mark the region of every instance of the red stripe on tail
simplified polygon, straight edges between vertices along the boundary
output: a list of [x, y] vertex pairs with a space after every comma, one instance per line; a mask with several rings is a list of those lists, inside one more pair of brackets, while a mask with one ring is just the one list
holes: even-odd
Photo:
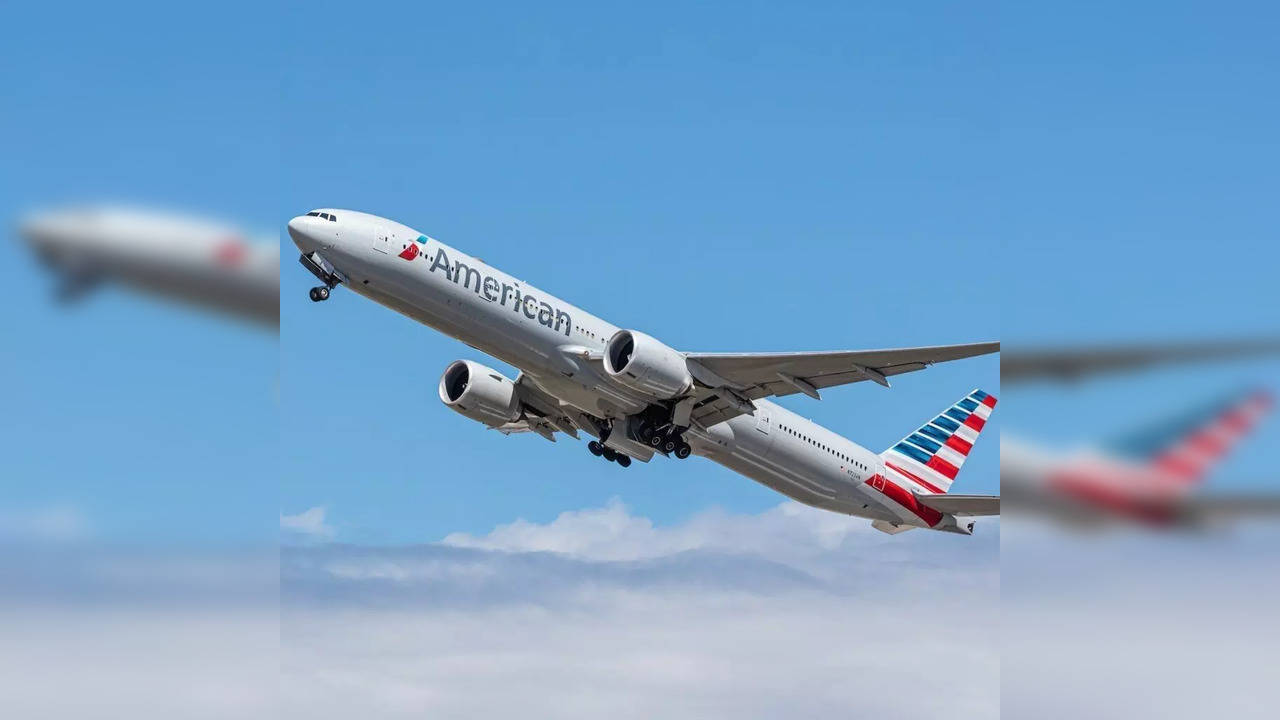
[[918, 502], [913, 494], [901, 486], [877, 474], [866, 481], [867, 485], [878, 491], [905, 508], [924, 521], [931, 527], [935, 526], [943, 518], [942, 513]]
[[930, 468], [940, 473], [953, 481], [958, 472], [958, 468], [950, 464], [950, 463], [935, 455], [925, 464]]
[[972, 444], [965, 440], [953, 434], [945, 443], [947, 446], [965, 456], [969, 453], [972, 448]]

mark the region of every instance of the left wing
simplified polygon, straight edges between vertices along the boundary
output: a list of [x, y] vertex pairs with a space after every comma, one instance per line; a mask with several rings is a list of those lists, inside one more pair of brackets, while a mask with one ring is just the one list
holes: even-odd
[[889, 387], [888, 377], [923, 369], [931, 364], [999, 352], [999, 341], [967, 344], [897, 349], [853, 351], [776, 353], [686, 353], [691, 372], [703, 386], [692, 409], [691, 418], [706, 427], [752, 411], [750, 400], [801, 393], [818, 399], [820, 389], [868, 380]]
[[992, 496], [939, 494], [929, 494], [915, 493], [917, 501], [940, 512], [961, 516], [987, 516], [1000, 514], [1000, 496]]

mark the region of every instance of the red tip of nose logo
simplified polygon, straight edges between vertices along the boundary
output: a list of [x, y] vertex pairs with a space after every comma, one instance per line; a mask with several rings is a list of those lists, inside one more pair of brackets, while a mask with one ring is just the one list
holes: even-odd
[[398, 256], [406, 260], [411, 261], [417, 256], [418, 252], [417, 245], [414, 243], [410, 243]]

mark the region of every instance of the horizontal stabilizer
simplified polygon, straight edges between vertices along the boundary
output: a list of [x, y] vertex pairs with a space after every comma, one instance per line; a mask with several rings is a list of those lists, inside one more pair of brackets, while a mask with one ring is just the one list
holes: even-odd
[[1000, 496], [940, 494], [929, 494], [915, 493], [917, 501], [933, 509], [943, 513], [961, 516], [987, 516], [1000, 514]]

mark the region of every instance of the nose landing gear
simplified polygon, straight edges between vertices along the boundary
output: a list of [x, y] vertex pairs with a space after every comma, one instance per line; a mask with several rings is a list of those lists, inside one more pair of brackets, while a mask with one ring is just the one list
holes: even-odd
[[309, 293], [310, 299], [314, 302], [320, 302], [329, 299], [331, 289], [345, 280], [345, 276], [341, 275], [330, 263], [316, 252], [300, 255], [300, 263], [318, 279], [324, 284], [311, 289]]

